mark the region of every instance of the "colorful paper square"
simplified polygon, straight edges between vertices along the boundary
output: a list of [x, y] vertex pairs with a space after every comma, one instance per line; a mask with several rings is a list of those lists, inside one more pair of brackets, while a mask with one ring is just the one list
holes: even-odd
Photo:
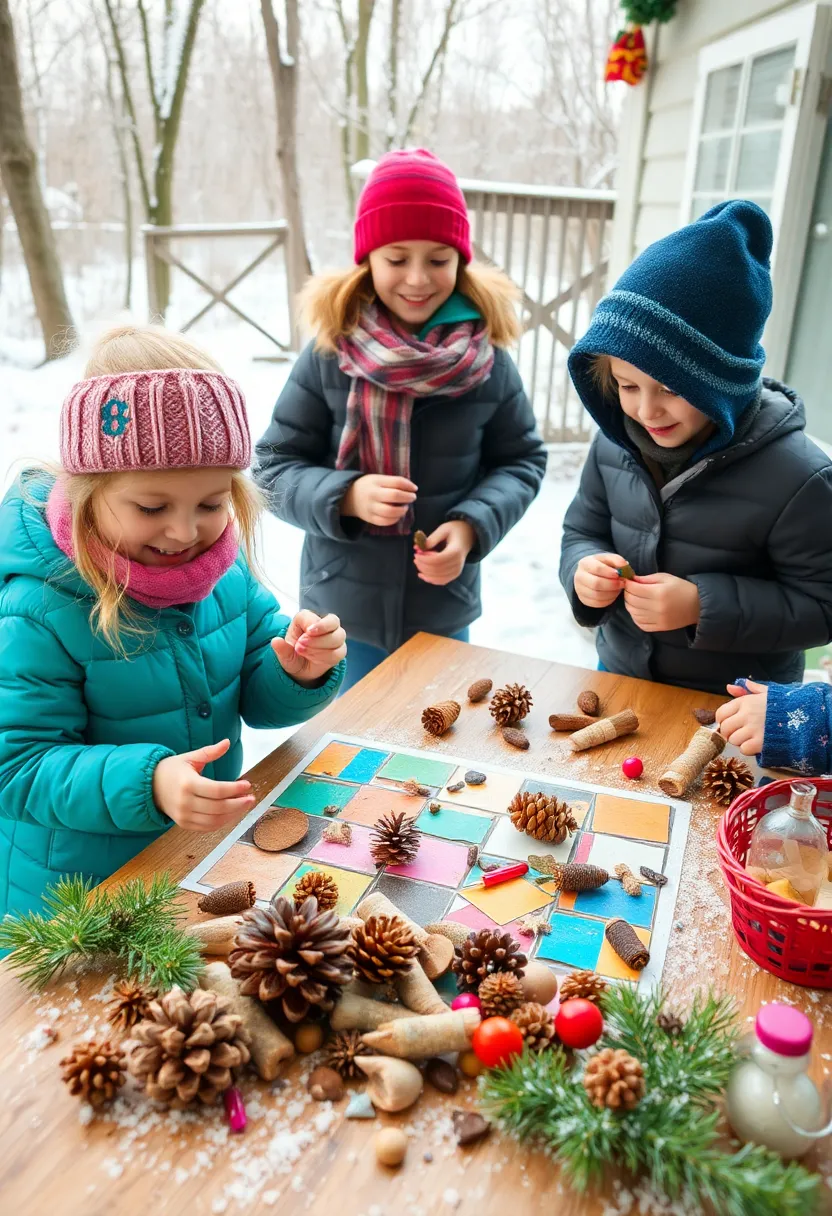
[[455, 767], [453, 763], [423, 755], [414, 757], [400, 753], [393, 753], [377, 773], [377, 779], [402, 782], [411, 778], [424, 785], [434, 787], [441, 787], [449, 778]]
[[[547, 855], [560, 862], [568, 861], [577, 842], [578, 832], [568, 837], [558, 845], [539, 841], [515, 828], [508, 815], [498, 819], [487, 841], [488, 850], [502, 856], [525, 861], [530, 854]], [[576, 818], [579, 828], [588, 811], [585, 809], [576, 811]]]
[[481, 909], [461, 899], [453, 904], [444, 919], [466, 925], [472, 930], [478, 931], [483, 929], [496, 930], [501, 927]]
[[[576, 912], [600, 917], [609, 920], [620, 917], [635, 926], [651, 927], [656, 898], [655, 888], [644, 885], [640, 896], [629, 896], [617, 880], [612, 879], [604, 886], [592, 891], [578, 893], [574, 898], [574, 908]], [[563, 909], [564, 905], [561, 899], [559, 906]]]
[[489, 888], [465, 887], [464, 892], [465, 898], [499, 925], [504, 925], [529, 913], [536, 911], [551, 902], [551, 896], [540, 890], [523, 878], [508, 881]]
[[459, 885], [468, 870], [468, 847], [429, 836], [423, 836], [416, 856], [412, 862], [404, 866], [387, 866], [386, 872], [395, 875], [403, 876], [455, 888]]
[[362, 748], [341, 772], [340, 776], [343, 780], [361, 783], [371, 781], [388, 756], [390, 752], [366, 748]]
[[446, 887], [395, 876], [386, 871], [377, 880], [375, 889], [387, 896], [395, 906], [417, 923], [423, 926], [440, 920], [445, 916], [452, 892]]
[[256, 899], [268, 902], [286, 880], [295, 870], [301, 861], [300, 856], [284, 853], [266, 853], [253, 846], [237, 842], [227, 851], [199, 881], [206, 886], [217, 887], [229, 882], [245, 880], [255, 883]]
[[356, 746], [337, 742], [330, 742], [306, 767], [304, 772], [310, 775], [319, 775], [334, 777], [340, 776], [341, 772], [352, 759], [358, 755], [360, 749]]
[[447, 839], [464, 841], [475, 844], [480, 844], [488, 833], [493, 821], [491, 817], [484, 814], [448, 808], [445, 804], [441, 804], [439, 812], [424, 810], [417, 820], [417, 827], [425, 833]]
[[364, 871], [372, 876], [376, 874], [376, 866], [371, 853], [371, 830], [361, 825], [352, 825], [351, 844], [346, 845], [320, 840], [313, 849], [309, 850], [307, 855], [315, 861]]
[[633, 839], [667, 843], [669, 838], [671, 809], [668, 805], [618, 797], [614, 795], [600, 793], [596, 797], [592, 827], [594, 832], [623, 836]]
[[[627, 966], [618, 956], [605, 938], [604, 938], [595, 969], [607, 978], [626, 980], [638, 982], [641, 974]], [[649, 948], [651, 933], [645, 928], [634, 926], [634, 931], [641, 941]]]
[[303, 863], [288, 883], [284, 884], [280, 893], [291, 900], [297, 881], [306, 873], [313, 870], [326, 874], [334, 880], [338, 888], [338, 901], [334, 910], [340, 916], [347, 916], [363, 897], [373, 880], [372, 876], [343, 869], [332, 865]]
[[322, 815], [325, 807], [329, 805], [336, 805], [343, 808], [357, 792], [359, 787], [352, 785], [346, 785], [324, 779], [302, 775], [293, 780], [276, 801], [275, 805], [295, 807], [308, 814]]
[[409, 818], [416, 819], [425, 805], [425, 798], [421, 796], [414, 796], [379, 786], [366, 785], [361, 787], [338, 817], [369, 826], [374, 826], [380, 818], [395, 813], [404, 812]]
[[473, 769], [486, 774], [486, 781], [483, 785], [467, 786], [457, 793], [450, 793], [447, 788], [442, 791], [442, 798], [454, 807], [458, 805], [478, 809], [495, 814], [505, 814], [511, 801], [520, 788], [523, 775], [500, 772], [495, 772], [476, 764], [457, 767], [447, 779], [447, 784], [453, 784], [464, 780], [465, 773]]
[[555, 911], [550, 919], [550, 934], [542, 938], [537, 954], [538, 958], [561, 963], [577, 968], [594, 970], [604, 941], [604, 922]]
[[638, 876], [639, 867], [643, 865], [662, 873], [664, 865], [664, 849], [656, 846], [613, 836], [594, 834], [587, 860], [592, 864], [598, 865], [612, 873], [616, 864], [623, 863], [629, 866], [634, 873]]

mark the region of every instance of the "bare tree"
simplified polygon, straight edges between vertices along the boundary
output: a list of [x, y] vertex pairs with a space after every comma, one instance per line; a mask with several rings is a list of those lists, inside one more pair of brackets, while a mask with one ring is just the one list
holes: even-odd
[[[150, 26], [144, 0], [136, 0], [147, 88], [153, 116], [154, 148], [152, 159], [146, 155], [142, 145], [120, 18], [112, 0], [104, 0], [124, 102], [129, 121], [140, 191], [147, 222], [154, 225], [167, 226], [173, 221], [173, 180], [175, 155], [190, 64], [200, 18], [206, 0], [188, 0], [178, 15], [171, 0], [166, 0], [160, 54], [155, 56]], [[154, 270], [152, 307], [164, 317], [170, 294], [170, 265], [158, 258]]]
[[428, 93], [431, 82], [438, 65], [442, 64], [447, 53], [448, 42], [452, 31], [463, 15], [465, 6], [464, 0], [447, 0], [440, 35], [424, 73], [417, 93], [411, 105], [400, 141], [401, 145], [406, 145], [413, 137], [414, 129]]
[[55, 242], [38, 177], [36, 158], [26, 132], [15, 38], [8, 0], [0, 0], [0, 172], [17, 228], [43, 338], [47, 360], [60, 354], [59, 343], [74, 326], [67, 301]]
[[389, 150], [393, 147], [397, 139], [398, 119], [398, 74], [400, 33], [402, 10], [402, 0], [391, 0], [391, 9], [388, 54], [387, 99], [387, 117], [385, 135], [385, 146]]

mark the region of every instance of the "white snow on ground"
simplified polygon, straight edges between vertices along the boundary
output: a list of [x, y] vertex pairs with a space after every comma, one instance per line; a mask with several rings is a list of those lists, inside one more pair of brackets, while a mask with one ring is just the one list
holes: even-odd
[[[472, 626], [471, 637], [476, 644], [594, 668], [596, 660], [591, 634], [575, 624], [557, 576], [562, 517], [575, 491], [584, 448], [554, 449], [542, 491], [525, 517], [483, 565], [483, 616]], [[6, 486], [21, 466], [19, 462], [57, 459], [59, 406], [70, 385], [82, 375], [84, 357], [82, 351], [37, 369], [19, 365], [28, 353], [33, 364], [39, 348], [19, 346], [15, 363], [0, 360], [0, 473]], [[242, 384], [247, 398], [252, 432], [255, 439], [265, 430], [277, 395], [289, 372], [291, 363], [264, 362], [254, 356], [268, 355], [267, 343], [253, 331], [234, 326], [194, 334], [195, 340], [205, 345], [223, 367]], [[285, 611], [296, 610], [302, 532], [269, 516], [264, 520], [261, 564]], [[268, 753], [290, 732], [244, 731], [246, 767]]]

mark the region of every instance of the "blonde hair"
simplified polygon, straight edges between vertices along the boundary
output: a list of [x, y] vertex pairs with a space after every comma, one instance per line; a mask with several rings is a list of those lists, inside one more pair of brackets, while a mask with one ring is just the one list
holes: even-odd
[[[363, 305], [375, 299], [375, 293], [369, 261], [365, 260], [360, 265], [339, 271], [317, 275], [309, 279], [298, 296], [303, 321], [316, 335], [316, 349], [335, 352], [339, 338], [354, 331], [358, 323]], [[514, 305], [520, 293], [509, 277], [497, 268], [473, 262], [467, 265], [460, 261], [455, 289], [466, 297], [482, 316], [488, 338], [494, 346], [507, 347], [518, 340], [522, 329]]]
[[618, 384], [613, 375], [610, 356], [602, 354], [592, 355], [589, 361], [588, 368], [590, 375], [595, 386], [601, 393], [605, 400], [616, 404], [620, 403], [620, 397]]
[[[100, 534], [95, 515], [95, 504], [107, 486], [125, 473], [68, 474], [61, 470], [59, 476], [71, 509], [74, 563], [84, 581], [94, 590], [96, 601], [91, 617], [93, 626], [115, 650], [126, 656], [123, 634], [141, 635], [147, 632], [146, 621], [133, 607], [125, 587], [116, 579], [113, 549]], [[120, 325], [110, 328], [97, 339], [90, 353], [83, 377], [165, 369], [222, 370], [209, 355], [182, 335], [157, 326]], [[256, 553], [256, 528], [264, 503], [260, 492], [242, 471], [233, 470], [230, 496], [233, 519], [240, 543], [254, 577], [260, 578]]]

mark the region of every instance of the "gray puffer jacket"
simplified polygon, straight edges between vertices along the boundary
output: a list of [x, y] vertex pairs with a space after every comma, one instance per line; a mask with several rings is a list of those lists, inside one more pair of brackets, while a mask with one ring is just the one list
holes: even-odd
[[[579, 624], [598, 627], [597, 648], [602, 664], [617, 673], [720, 693], [738, 676], [785, 683], [802, 679], [805, 648], [825, 644], [832, 638], [832, 463], [803, 433], [805, 418], [802, 402], [794, 391], [772, 380], [764, 380], [760, 410], [741, 440], [700, 460], [659, 489], [636, 452], [600, 432], [592, 442], [579, 490], [565, 517], [560, 576]], [[700, 590], [701, 617], [697, 627], [657, 633], [641, 632], [627, 612], [621, 595], [606, 611], [587, 608], [574, 596], [574, 575], [582, 556], [613, 551], [626, 558], [638, 574], [664, 572], [691, 580]]]
[[348, 488], [361, 474], [360, 470], [336, 470], [334, 466], [345, 421], [350, 378], [340, 370], [336, 356], [314, 351], [311, 344], [301, 353], [277, 402], [271, 424], [256, 447], [255, 476], [276, 516], [306, 531], [301, 570], [301, 604], [317, 612], [338, 613], [349, 637], [392, 651], [421, 629], [449, 637], [473, 622], [481, 613], [479, 563], [521, 518], [537, 494], [545, 472], [546, 453], [516, 367], [507, 353], [497, 349], [491, 376], [476, 389], [455, 399], [439, 396], [417, 399], [412, 412], [410, 477], [418, 485], [414, 527], [429, 533], [445, 520], [464, 519], [472, 525], [478, 539], [459, 577], [443, 588], [419, 580], [412, 558], [413, 536], [369, 534], [361, 521], [340, 515], [340, 505]]

